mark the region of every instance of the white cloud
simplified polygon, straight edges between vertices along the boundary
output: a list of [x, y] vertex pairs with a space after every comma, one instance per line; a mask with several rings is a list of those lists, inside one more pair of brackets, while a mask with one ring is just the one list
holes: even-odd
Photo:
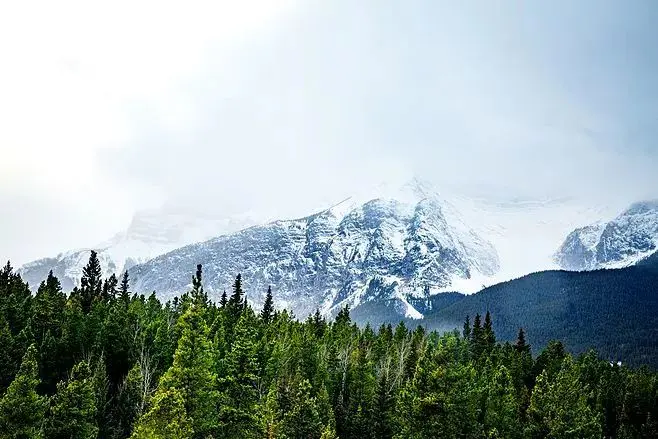
[[[0, 149], [0, 203], [26, 202], [24, 211], [13, 205], [10, 226], [0, 229], [0, 254], [23, 260], [102, 240], [123, 226], [134, 209], [163, 202], [198, 205], [225, 215], [251, 209], [292, 216], [342, 197], [362, 185], [415, 170], [445, 187], [480, 190], [484, 187], [515, 195], [579, 195], [591, 199], [650, 197], [655, 185], [655, 149], [646, 115], [655, 113], [656, 93], [650, 88], [658, 57], [638, 28], [651, 30], [642, 19], [639, 25], [616, 4], [598, 1], [595, 15], [583, 14], [583, 3], [562, 2], [554, 8], [483, 2], [470, 3], [350, 1], [312, 2], [274, 0], [162, 2], [121, 0], [101, 6], [91, 1], [14, 1], [0, 6]], [[641, 57], [618, 62], [634, 47], [644, 47]], [[52, 217], [59, 215], [66, 224], [53, 233]], [[636, 83], [645, 85], [644, 95], [631, 93]], [[641, 127], [629, 143], [628, 127]], [[624, 104], [642, 101], [641, 112]]]

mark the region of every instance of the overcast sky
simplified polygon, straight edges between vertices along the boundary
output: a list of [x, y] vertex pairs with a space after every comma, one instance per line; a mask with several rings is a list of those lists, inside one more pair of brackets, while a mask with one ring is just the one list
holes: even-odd
[[249, 210], [293, 215], [350, 193], [363, 184], [414, 173], [434, 181], [441, 188], [496, 192], [508, 196], [576, 196], [593, 203], [658, 197], [658, 6], [652, 1], [501, 1], [269, 0], [161, 2], [116, 0], [101, 8], [88, 1], [36, 1], [2, 2], [0, 17], [0, 257], [20, 263], [71, 248], [91, 245], [126, 227], [134, 210], [163, 204], [194, 205], [224, 216]]

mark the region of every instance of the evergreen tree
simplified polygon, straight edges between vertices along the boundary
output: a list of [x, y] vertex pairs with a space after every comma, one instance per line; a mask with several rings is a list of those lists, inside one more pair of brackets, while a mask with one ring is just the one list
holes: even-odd
[[271, 287], [268, 287], [266, 298], [260, 316], [262, 321], [267, 324], [271, 322], [274, 314], [274, 308]]
[[508, 370], [505, 366], [494, 367], [490, 362], [483, 377], [484, 379], [483, 387], [484, 409], [482, 419], [486, 437], [495, 438], [522, 438], [521, 432], [520, 405], [516, 395], [516, 390], [511, 376]]
[[108, 302], [115, 299], [117, 294], [117, 289], [118, 281], [115, 274], [112, 274], [109, 278], [104, 281], [102, 292], [102, 300], [107, 303]]
[[581, 439], [602, 437], [602, 430], [599, 415], [593, 411], [587, 403], [588, 395], [590, 390], [581, 384], [578, 369], [572, 360], [570, 356], [566, 356], [559, 371], [552, 381], [548, 371], [546, 369], [538, 378], [531, 399], [528, 415], [531, 420], [526, 435], [534, 437], [565, 438]]
[[379, 378], [375, 403], [374, 414], [374, 424], [373, 429], [374, 437], [378, 439], [392, 439], [394, 428], [393, 420], [395, 400], [391, 393], [389, 379], [386, 373], [382, 373], [381, 377]]
[[87, 264], [83, 269], [80, 292], [82, 301], [82, 308], [84, 313], [87, 314], [91, 311], [93, 302], [102, 296], [102, 270], [97, 255], [96, 251], [92, 250]]
[[216, 412], [218, 399], [218, 394], [216, 390], [217, 378], [213, 370], [214, 347], [208, 337], [208, 328], [197, 305], [192, 305], [179, 320], [178, 324], [180, 336], [172, 365], [160, 380], [158, 392], [176, 389], [180, 394], [184, 403], [185, 411], [189, 417], [195, 438], [204, 438], [215, 431], [218, 421]]
[[474, 317], [473, 327], [471, 333], [471, 341], [470, 345], [471, 349], [471, 353], [474, 359], [479, 359], [483, 352], [485, 348], [484, 343], [484, 331], [481, 324], [481, 317], [479, 313]]
[[470, 340], [471, 338], [471, 332], [472, 334], [470, 319], [468, 315], [467, 314], [464, 324], [463, 328], [462, 335], [465, 340]]
[[223, 292], [220, 299], [220, 308], [224, 308], [227, 306], [228, 300], [227, 296], [226, 291], [223, 291]]
[[234, 340], [227, 355], [224, 375], [220, 380], [220, 387], [223, 402], [220, 411], [220, 417], [222, 421], [221, 432], [221, 437], [228, 438], [247, 438], [258, 437], [260, 430], [257, 408], [259, 397], [257, 390], [258, 374], [256, 335], [253, 313], [248, 311], [243, 313], [235, 328]]
[[527, 343], [525, 337], [525, 333], [523, 329], [524, 328], [519, 328], [518, 337], [517, 335], [517, 340], [514, 346], [515, 350], [519, 353], [529, 353], [530, 351], [530, 347]]
[[15, 439], [35, 439], [41, 437], [41, 429], [47, 405], [47, 398], [37, 395], [37, 388], [39, 381], [37, 362], [37, 351], [34, 345], [30, 345], [24, 357], [19, 372], [0, 401], [0, 438]]
[[289, 409], [281, 415], [281, 425], [280, 430], [282, 437], [294, 439], [320, 439], [324, 428], [321, 422], [316, 401], [311, 395], [311, 386], [308, 381], [297, 377], [293, 385], [294, 387], [289, 404]]
[[205, 306], [208, 300], [207, 296], [204, 292], [202, 281], [202, 265], [198, 263], [197, 267], [196, 272], [192, 279], [192, 283], [193, 287], [191, 295], [193, 302], [201, 306]]
[[176, 388], [160, 389], [155, 394], [149, 411], [141, 417], [136, 427], [131, 439], [190, 439], [203, 436], [194, 435], [192, 424], [187, 415], [185, 408], [184, 399], [180, 391]]
[[89, 439], [96, 438], [98, 431], [96, 420], [97, 411], [96, 404], [96, 397], [92, 375], [88, 363], [83, 361], [77, 364], [72, 370], [70, 379], [66, 382], [60, 382], [57, 387], [57, 392], [51, 400], [48, 416], [44, 430], [45, 439]]
[[485, 322], [483, 328], [483, 341], [486, 351], [489, 352], [492, 350], [496, 343], [496, 340], [493, 328], [490, 312], [488, 310], [485, 316]]
[[16, 371], [16, 367], [14, 355], [14, 342], [8, 323], [4, 320], [0, 319], [0, 346], [3, 346], [0, 350], [0, 393], [1, 395], [10, 384]]
[[143, 382], [144, 378], [139, 364], [135, 364], [131, 369], [117, 390], [111, 416], [114, 430], [113, 437], [121, 438], [125, 438], [129, 437], [138, 418], [142, 415], [141, 409], [144, 404], [143, 397]]
[[119, 290], [119, 294], [121, 299], [123, 303], [127, 306], [130, 300], [129, 285], [129, 274], [127, 270], [126, 270], [123, 275], [121, 283]]

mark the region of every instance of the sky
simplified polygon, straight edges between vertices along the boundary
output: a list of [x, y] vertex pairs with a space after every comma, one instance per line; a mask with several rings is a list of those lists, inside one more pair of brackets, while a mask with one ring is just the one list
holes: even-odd
[[182, 2], [119, 0], [100, 7], [96, 2], [27, 0], [0, 4], [0, 206], [0, 258], [19, 264], [68, 249], [92, 245], [125, 228], [136, 210], [168, 205], [229, 216], [248, 211], [277, 216], [295, 216], [339, 199], [372, 182], [409, 175], [422, 175], [443, 190], [508, 197], [577, 197], [585, 203], [623, 203], [658, 197], [658, 43], [658, 6], [653, 1], [559, 0], [550, 2], [405, 0], [317, 1], [290, 0], [192, 1]]

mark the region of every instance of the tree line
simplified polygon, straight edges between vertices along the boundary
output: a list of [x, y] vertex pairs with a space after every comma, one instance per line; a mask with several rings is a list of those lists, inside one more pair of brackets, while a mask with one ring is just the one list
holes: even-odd
[[246, 301], [240, 275], [236, 277], [232, 291], [215, 304], [204, 291], [202, 266], [198, 266], [188, 293], [162, 304], [153, 293], [147, 296], [131, 292], [128, 273], [103, 279], [96, 253], [92, 252], [79, 286], [67, 295], [51, 272], [34, 293], [8, 263], [0, 272], [0, 438], [86, 439], [91, 438], [155, 438], [188, 439], [227, 438], [292, 439], [499, 438], [658, 438], [658, 374], [646, 368], [634, 369], [600, 360], [594, 351], [574, 357], [556, 340], [534, 357], [521, 328], [515, 343], [498, 343], [490, 314], [465, 319], [463, 330], [446, 333], [428, 332], [422, 327], [408, 328], [405, 324], [358, 327], [346, 308], [329, 321], [318, 312], [301, 321], [286, 310], [276, 310], [271, 289], [261, 310], [254, 310]]

